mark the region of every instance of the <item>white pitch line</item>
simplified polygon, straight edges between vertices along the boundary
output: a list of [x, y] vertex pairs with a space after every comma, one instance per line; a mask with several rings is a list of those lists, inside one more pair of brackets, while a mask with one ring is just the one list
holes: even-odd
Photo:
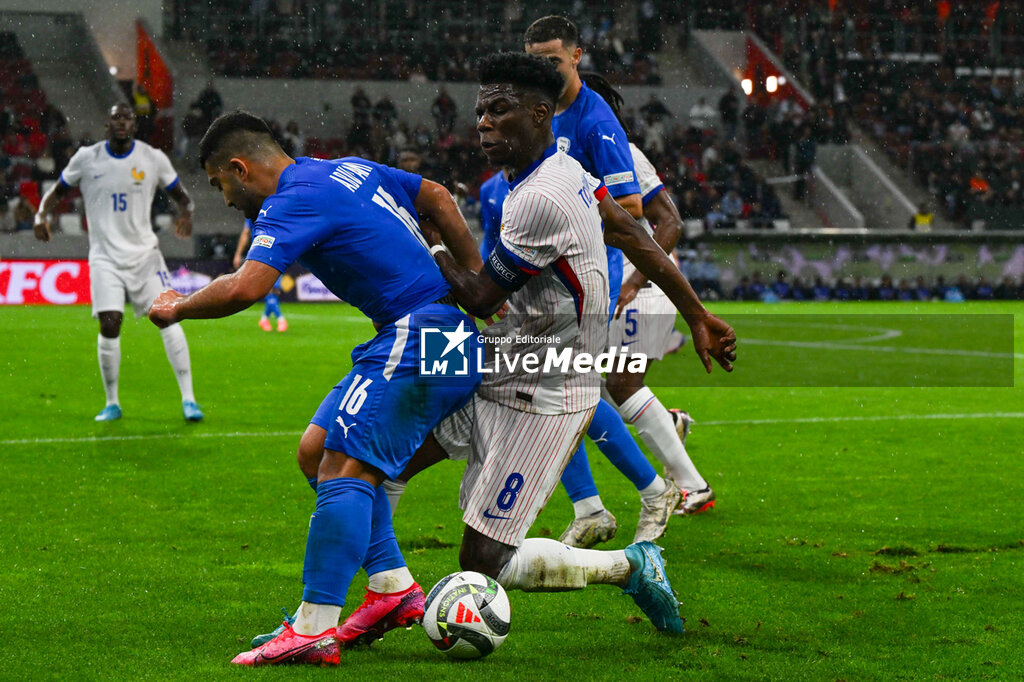
[[39, 444], [64, 443], [84, 443], [118, 441], [200, 438], [227, 438], [250, 437], [293, 437], [302, 435], [302, 431], [278, 431], [274, 432], [234, 432], [212, 433], [178, 434], [154, 434], [138, 435], [53, 438], [23, 439], [0, 440], [0, 445]]
[[[799, 424], [925, 420], [1001, 419], [1024, 419], [1024, 412], [995, 412], [987, 413], [886, 415], [833, 417], [817, 417], [712, 421], [699, 421], [695, 423], [700, 427], [725, 426]], [[302, 435], [302, 431], [279, 431], [275, 432], [240, 432], [177, 434], [160, 434], [67, 438], [17, 439], [0, 441], [0, 445], [67, 443], [85, 443], [115, 441], [197, 438], [279, 437], [294, 437]]]
[[729, 426], [752, 425], [839, 423], [844, 422], [869, 422], [892, 421], [929, 420], [995, 419], [1017, 419], [1024, 418], [1024, 412], [996, 412], [992, 413], [931, 414], [855, 416], [817, 417], [770, 419], [703, 421], [694, 422], [696, 426]]
[[802, 348], [810, 348], [872, 352], [883, 352], [909, 354], [919, 354], [942, 355], [1024, 359], [1024, 353], [1006, 353], [960, 349], [949, 349], [883, 346], [865, 346], [857, 345], [861, 340], [849, 342], [808, 342], [772, 340], [740, 337], [740, 344], [779, 346]]

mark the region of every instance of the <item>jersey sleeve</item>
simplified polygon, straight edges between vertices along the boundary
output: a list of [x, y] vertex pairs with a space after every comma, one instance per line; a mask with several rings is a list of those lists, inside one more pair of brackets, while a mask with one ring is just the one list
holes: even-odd
[[83, 147], [77, 150], [71, 158], [64, 170], [60, 174], [59, 181], [67, 187], [74, 187], [78, 185], [83, 175], [84, 153], [85, 148]]
[[423, 180], [422, 176], [404, 171], [400, 169], [380, 164], [379, 169], [381, 173], [388, 176], [395, 182], [405, 190], [411, 202], [415, 202]]
[[289, 266], [297, 260], [316, 243], [318, 236], [316, 227], [322, 220], [312, 208], [293, 198], [275, 195], [265, 201], [257, 219], [252, 226], [252, 241], [246, 258], [267, 264], [283, 273]]
[[178, 176], [169, 159], [165, 153], [158, 149], [154, 149], [154, 161], [157, 178], [160, 187], [169, 190], [178, 184], [179, 180]]
[[617, 197], [640, 193], [633, 161], [626, 134], [616, 120], [599, 120], [591, 127], [585, 138], [586, 151], [593, 164], [595, 173], [604, 184], [613, 197]]
[[522, 286], [533, 276], [562, 256], [567, 249], [570, 233], [567, 215], [553, 200], [543, 194], [534, 192], [522, 196], [504, 215], [504, 227], [496, 244], [485, 264], [485, 269], [495, 282], [508, 290], [514, 291]]
[[644, 206], [652, 199], [664, 188], [664, 186], [653, 165], [639, 149], [633, 151], [633, 158], [642, 200]]

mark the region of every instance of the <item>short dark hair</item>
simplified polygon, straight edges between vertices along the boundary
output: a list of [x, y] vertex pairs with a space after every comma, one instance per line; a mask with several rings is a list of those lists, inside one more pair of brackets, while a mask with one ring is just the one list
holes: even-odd
[[589, 88], [600, 96], [607, 103], [628, 136], [630, 132], [623, 118], [621, 110], [624, 103], [624, 98], [606, 78], [600, 74], [592, 72], [582, 72], [579, 74], [581, 79]]
[[526, 30], [524, 34], [524, 40], [527, 45], [546, 42], [553, 40], [561, 40], [564, 45], [577, 45], [579, 34], [576, 25], [566, 17], [555, 15], [549, 15], [534, 21]]
[[259, 138], [267, 138], [259, 142], [270, 142], [277, 144], [272, 131], [265, 120], [249, 112], [241, 110], [236, 110], [220, 116], [214, 120], [202, 138], [199, 145], [199, 166], [205, 168], [207, 162], [219, 152], [229, 137], [235, 138], [232, 142], [240, 142], [243, 137], [255, 136]]
[[485, 85], [507, 83], [521, 89], [537, 92], [553, 106], [558, 102], [565, 82], [557, 69], [549, 60], [522, 52], [501, 52], [485, 56], [476, 63], [480, 84]]

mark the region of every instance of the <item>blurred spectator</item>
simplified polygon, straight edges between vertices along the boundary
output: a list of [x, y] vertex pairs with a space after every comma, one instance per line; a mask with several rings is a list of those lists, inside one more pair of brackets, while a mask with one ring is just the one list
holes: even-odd
[[35, 210], [24, 197], [20, 197], [15, 205], [12, 216], [14, 225], [14, 231], [23, 231], [32, 230], [32, 226]]
[[699, 131], [709, 131], [714, 128], [716, 115], [715, 109], [706, 102], [705, 98], [701, 97], [696, 104], [692, 106], [689, 112], [689, 126]]
[[189, 157], [194, 143], [200, 139], [208, 127], [203, 112], [196, 102], [192, 104], [182, 121], [182, 133], [178, 145], [178, 158], [185, 162], [184, 168], [190, 169]]
[[915, 214], [910, 218], [908, 228], [920, 232], [931, 232], [934, 216], [927, 206], [923, 205], [918, 206]]
[[661, 122], [672, 116], [671, 112], [657, 96], [653, 92], [649, 97], [647, 103], [640, 107], [640, 111], [645, 121], [649, 123], [656, 122]]
[[132, 89], [133, 107], [136, 119], [136, 128], [135, 137], [146, 142], [150, 142], [154, 131], [157, 108], [145, 87], [141, 82], [135, 82]]
[[721, 286], [721, 276], [719, 266], [715, 263], [713, 253], [709, 251], [704, 254], [703, 260], [696, 265], [694, 269], [695, 273], [696, 288], [699, 295], [703, 298], [711, 298], [711, 300], [717, 300], [723, 298], [723, 294]]
[[358, 123], [368, 124], [372, 108], [372, 103], [362, 87], [357, 87], [350, 99], [354, 121]]
[[455, 102], [448, 93], [446, 89], [442, 86], [438, 95], [433, 102], [431, 112], [438, 130], [451, 130], [454, 126], [457, 115], [457, 108]]
[[786, 275], [785, 271], [779, 271], [775, 282], [771, 285], [771, 289], [779, 299], [786, 299], [791, 298], [792, 291], [792, 287], [786, 280]]
[[824, 283], [823, 279], [820, 276], [815, 278], [812, 294], [814, 300], [820, 302], [830, 300], [832, 292], [830, 287]]
[[798, 176], [794, 188], [794, 198], [801, 201], [805, 198], [808, 179], [816, 162], [817, 146], [811, 135], [811, 126], [805, 125], [801, 130], [800, 135], [795, 146], [795, 159], [794, 172]]
[[723, 131], [725, 139], [730, 141], [735, 139], [739, 118], [739, 101], [734, 86], [730, 85], [727, 90], [719, 100], [718, 105], [719, 116], [723, 126]]
[[203, 127], [204, 130], [209, 127], [210, 123], [221, 114], [223, 107], [223, 101], [220, 94], [215, 88], [212, 80], [208, 80], [206, 84], [205, 88], [200, 92], [192, 106], [196, 107], [200, 110], [204, 124]]
[[372, 112], [373, 120], [381, 125], [385, 128], [390, 128], [392, 124], [397, 117], [397, 109], [389, 96], [384, 94], [377, 102], [374, 106]]
[[291, 156], [305, 156], [305, 137], [301, 135], [297, 123], [293, 120], [288, 122], [281, 136], [282, 148]]

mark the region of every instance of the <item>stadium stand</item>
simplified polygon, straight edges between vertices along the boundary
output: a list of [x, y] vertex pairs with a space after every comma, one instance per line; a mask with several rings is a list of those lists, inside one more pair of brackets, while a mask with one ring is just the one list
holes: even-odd
[[[831, 114], [812, 118], [845, 122], [849, 116], [934, 198], [935, 205], [945, 216], [963, 226], [1022, 230], [1024, 151], [1024, 92], [1019, 85], [1024, 53], [1019, 2], [946, 3], [880, 0], [837, 4], [812, 0], [792, 0], [780, 3], [750, 5], [749, 22]], [[832, 142], [843, 143], [849, 136], [833, 134]]]
[[[523, 31], [534, 18], [551, 12], [549, 4], [535, 1], [510, 3], [493, 0], [465, 0], [455, 3], [420, 3], [380, 0], [373, 2], [313, 2], [299, 3], [261, 3], [258, 8], [246, 0], [231, 0], [213, 4], [200, 0], [176, 2], [176, 12], [169, 19], [172, 36], [201, 42], [216, 73], [236, 77], [311, 78], [341, 78], [355, 80], [472, 81], [474, 61], [483, 54], [499, 48], [520, 49]], [[583, 68], [613, 75], [618, 82], [652, 84], [662, 82], [648, 44], [627, 36], [615, 19], [624, 10], [610, 0], [595, 2], [573, 2], [571, 7], [584, 43], [591, 46]]]

